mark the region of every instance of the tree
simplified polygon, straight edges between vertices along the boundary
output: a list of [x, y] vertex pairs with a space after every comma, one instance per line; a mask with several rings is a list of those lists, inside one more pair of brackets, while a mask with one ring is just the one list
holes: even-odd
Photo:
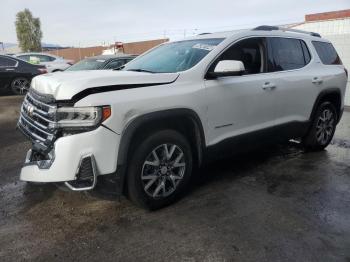
[[16, 22], [15, 22], [17, 37], [19, 43], [19, 47], [21, 48], [23, 52], [41, 51], [41, 43], [42, 35], [40, 19], [38, 18], [34, 18], [32, 14], [29, 9], [26, 9], [17, 13], [16, 18]]

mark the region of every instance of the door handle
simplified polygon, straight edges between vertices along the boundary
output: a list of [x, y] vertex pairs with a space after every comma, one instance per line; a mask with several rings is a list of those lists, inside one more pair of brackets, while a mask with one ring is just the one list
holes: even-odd
[[323, 80], [322, 79], [318, 77], [314, 77], [312, 80], [312, 83], [315, 84], [322, 84], [323, 82]]
[[267, 91], [268, 90], [272, 90], [276, 88], [276, 85], [274, 83], [266, 82], [265, 82], [262, 87], [262, 89]]
[[12, 68], [6, 68], [6, 71], [14, 71], [14, 69]]

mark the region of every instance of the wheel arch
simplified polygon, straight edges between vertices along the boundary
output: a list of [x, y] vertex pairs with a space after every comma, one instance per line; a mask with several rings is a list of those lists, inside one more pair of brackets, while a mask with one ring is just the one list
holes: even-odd
[[314, 103], [310, 117], [310, 122], [313, 119], [316, 113], [318, 106], [323, 102], [328, 101], [330, 102], [336, 107], [338, 119], [337, 120], [339, 121], [341, 117], [342, 111], [342, 103], [341, 98], [342, 100], [341, 90], [338, 88], [330, 88], [320, 92], [320, 93], [316, 99], [315, 103]]
[[185, 108], [180, 108], [176, 109], [171, 109], [153, 112], [139, 116], [130, 122], [125, 128], [122, 133], [118, 151], [117, 164], [117, 174], [119, 182], [118, 189], [117, 188], [118, 193], [122, 193], [125, 185], [125, 177], [127, 170], [128, 159], [130, 158], [130, 154], [134, 141], [140, 141], [148, 134], [153, 131], [164, 129], [173, 129], [179, 132], [185, 136], [190, 144], [193, 151], [194, 161], [195, 165], [200, 166], [202, 162], [204, 149], [205, 149], [205, 136], [202, 123], [198, 115], [194, 110]]
[[[124, 165], [127, 163], [130, 147], [132, 143], [139, 135], [146, 134], [149, 132], [167, 128], [176, 130], [183, 134], [188, 139], [191, 146], [195, 146], [194, 151], [196, 159], [200, 165], [202, 158], [203, 150], [205, 146], [205, 139], [203, 125], [197, 113], [191, 109], [183, 108], [171, 109], [153, 112], [139, 116], [133, 120], [126, 126], [121, 135], [121, 139], [118, 151], [118, 165]], [[186, 129], [183, 127], [191, 127], [191, 130]], [[184, 126], [177, 126], [180, 122]], [[191, 125], [193, 126], [186, 126]]]

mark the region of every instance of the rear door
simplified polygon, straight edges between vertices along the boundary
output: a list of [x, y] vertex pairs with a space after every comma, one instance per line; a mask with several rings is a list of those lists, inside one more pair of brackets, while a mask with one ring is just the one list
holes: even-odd
[[[313, 45], [318, 56], [320, 60], [318, 64], [318, 68], [317, 73], [314, 77], [314, 82], [323, 90], [338, 88], [341, 92], [342, 97], [345, 98], [345, 91], [348, 79], [347, 79], [345, 67], [342, 64], [341, 60], [332, 44], [328, 42], [316, 41], [312, 41], [312, 45]], [[344, 101], [341, 102], [344, 103]]]
[[291, 125], [291, 129], [295, 130], [295, 135], [298, 131], [296, 127], [300, 124], [305, 123], [308, 119], [313, 106], [313, 102], [319, 93], [319, 88], [316, 82], [317, 73], [315, 68], [312, 64], [313, 58], [306, 42], [302, 39], [278, 37], [267, 37], [267, 43], [269, 56], [268, 61], [268, 70], [271, 76], [271, 80], [275, 83], [276, 87], [274, 91], [276, 125], [285, 126]]

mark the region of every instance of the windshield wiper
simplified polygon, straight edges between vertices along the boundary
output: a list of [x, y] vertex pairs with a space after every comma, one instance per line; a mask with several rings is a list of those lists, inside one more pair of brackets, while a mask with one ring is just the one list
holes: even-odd
[[127, 69], [126, 71], [143, 72], [150, 73], [155, 73], [157, 72], [149, 71], [151, 70], [139, 69]]

